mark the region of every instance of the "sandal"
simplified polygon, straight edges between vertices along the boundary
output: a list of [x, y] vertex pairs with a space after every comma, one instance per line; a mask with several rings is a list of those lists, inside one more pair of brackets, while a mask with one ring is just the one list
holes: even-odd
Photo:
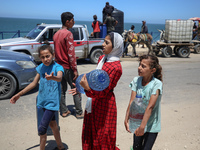
[[62, 112], [62, 117], [66, 117], [70, 115], [72, 113], [68, 110], [67, 112], [63, 113]]

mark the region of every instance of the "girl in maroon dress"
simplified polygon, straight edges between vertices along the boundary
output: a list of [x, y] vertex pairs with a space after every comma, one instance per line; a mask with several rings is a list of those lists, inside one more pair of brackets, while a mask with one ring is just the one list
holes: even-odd
[[123, 40], [120, 34], [112, 32], [106, 36], [103, 45], [103, 51], [105, 55], [103, 55], [100, 57], [97, 69], [101, 69], [107, 72], [109, 76], [110, 80], [110, 84], [105, 90], [101, 91], [95, 91], [89, 87], [87, 80], [86, 75], [84, 75], [80, 82], [81, 86], [85, 89], [85, 92], [88, 97], [92, 98], [91, 103], [91, 108], [86, 108], [85, 113], [83, 125], [82, 138], [82, 146], [83, 150], [120, 150], [116, 146], [116, 136], [117, 114], [117, 110], [114, 92], [113, 92], [116, 85], [122, 74], [122, 68], [119, 60], [123, 52]]

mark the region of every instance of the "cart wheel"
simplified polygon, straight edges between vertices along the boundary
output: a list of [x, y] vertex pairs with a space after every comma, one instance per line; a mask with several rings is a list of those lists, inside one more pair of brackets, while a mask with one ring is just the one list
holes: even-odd
[[162, 49], [162, 56], [167, 57], [167, 58], [172, 56], [172, 48], [169, 46], [165, 47]]
[[200, 54], [200, 44], [198, 44], [194, 46], [194, 52], [198, 54]]
[[174, 54], [177, 56], [179, 56], [178, 53], [178, 49], [181, 47], [176, 46], [172, 49], [174, 50]]
[[189, 57], [191, 51], [190, 50], [187, 46], [186, 46], [179, 48], [177, 54], [178, 52], [178, 56], [184, 58]]

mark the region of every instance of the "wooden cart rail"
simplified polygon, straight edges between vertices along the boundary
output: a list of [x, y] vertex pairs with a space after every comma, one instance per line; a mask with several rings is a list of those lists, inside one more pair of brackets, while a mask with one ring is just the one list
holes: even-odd
[[[169, 46], [177, 46], [175, 45], [180, 46], [194, 46], [194, 43], [188, 43], [190, 42], [186, 43], [185, 42], [183, 43], [178, 42], [176, 43], [167, 43], [159, 41], [157, 43], [158, 45]], [[198, 40], [198, 42], [199, 42], [199, 41]]]

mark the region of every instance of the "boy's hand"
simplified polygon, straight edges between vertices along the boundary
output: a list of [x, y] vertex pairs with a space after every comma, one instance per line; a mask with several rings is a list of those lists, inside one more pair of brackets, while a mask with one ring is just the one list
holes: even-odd
[[72, 83], [74, 87], [75, 88], [73, 88], [69, 90], [68, 89], [69, 94], [75, 95], [79, 93], [79, 92], [76, 87], [76, 84], [74, 83]]
[[73, 80], [75, 81], [78, 77], [78, 72], [74, 72], [74, 76]]
[[75, 88], [68, 90], [69, 92], [69, 94], [75, 95], [79, 93], [77, 90], [77, 88]]

